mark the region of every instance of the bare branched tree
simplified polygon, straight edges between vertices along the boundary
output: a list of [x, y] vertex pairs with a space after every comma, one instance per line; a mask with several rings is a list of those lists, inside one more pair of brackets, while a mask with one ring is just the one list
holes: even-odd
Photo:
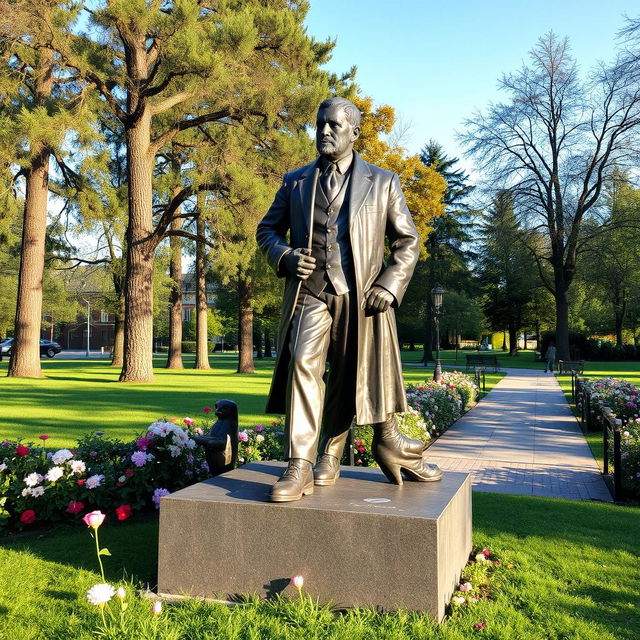
[[509, 97], [509, 101], [491, 105], [486, 113], [478, 113], [466, 123], [466, 133], [461, 135], [462, 141], [476, 158], [493, 189], [510, 189], [516, 210], [533, 237], [546, 239], [531, 247], [545, 285], [556, 298], [556, 339], [560, 358], [569, 358], [569, 288], [575, 276], [577, 256], [585, 244], [584, 223], [598, 208], [605, 180], [616, 167], [629, 166], [637, 157], [640, 108], [639, 58], [622, 53], [612, 65], [600, 64], [584, 81], [580, 79], [576, 63], [570, 54], [568, 41], [550, 33], [541, 38], [530, 53], [530, 62], [517, 72], [504, 75], [499, 84]]

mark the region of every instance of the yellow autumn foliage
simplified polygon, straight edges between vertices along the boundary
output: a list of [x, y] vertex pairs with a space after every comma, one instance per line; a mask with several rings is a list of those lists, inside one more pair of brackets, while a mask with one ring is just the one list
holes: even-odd
[[396, 120], [394, 109], [388, 105], [374, 107], [371, 97], [357, 95], [352, 100], [362, 113], [360, 138], [356, 141], [355, 148], [366, 161], [398, 174], [405, 197], [421, 239], [421, 259], [427, 258], [425, 243], [428, 235], [433, 229], [432, 220], [444, 213], [443, 197], [447, 186], [444, 178], [434, 169], [423, 164], [418, 155], [408, 155], [404, 147], [391, 145], [381, 137], [391, 133]]

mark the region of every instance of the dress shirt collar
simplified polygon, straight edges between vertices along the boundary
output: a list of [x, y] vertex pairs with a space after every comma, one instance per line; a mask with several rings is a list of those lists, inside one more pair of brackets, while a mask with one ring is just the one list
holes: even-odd
[[[344, 176], [351, 166], [353, 159], [353, 152], [334, 163], [336, 165], [337, 173]], [[321, 172], [324, 173], [331, 161], [321, 156]]]

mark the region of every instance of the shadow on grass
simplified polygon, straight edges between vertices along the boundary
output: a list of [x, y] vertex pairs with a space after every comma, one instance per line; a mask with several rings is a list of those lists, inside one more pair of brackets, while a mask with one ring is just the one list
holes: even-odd
[[[109, 549], [112, 555], [103, 559], [105, 574], [108, 581], [129, 580], [155, 589], [157, 579], [158, 523], [157, 514], [144, 514], [138, 521], [118, 523], [113, 515], [100, 529], [100, 545]], [[0, 547], [17, 552], [23, 552], [35, 555], [44, 560], [99, 573], [96, 555], [95, 543], [88, 529], [82, 522], [75, 525], [62, 525], [50, 531], [28, 535], [0, 539]], [[50, 597], [57, 599], [65, 599], [64, 592], [52, 592]]]

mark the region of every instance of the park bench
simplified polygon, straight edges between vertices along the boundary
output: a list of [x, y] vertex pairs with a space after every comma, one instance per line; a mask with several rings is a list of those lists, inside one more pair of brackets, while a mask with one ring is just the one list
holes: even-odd
[[584, 360], [558, 360], [558, 374], [571, 374], [572, 371], [574, 371], [578, 374], [582, 374], [584, 369]]
[[499, 365], [497, 356], [493, 355], [479, 354], [466, 355], [466, 369], [479, 367], [486, 368], [492, 367], [494, 372], [497, 373]]

